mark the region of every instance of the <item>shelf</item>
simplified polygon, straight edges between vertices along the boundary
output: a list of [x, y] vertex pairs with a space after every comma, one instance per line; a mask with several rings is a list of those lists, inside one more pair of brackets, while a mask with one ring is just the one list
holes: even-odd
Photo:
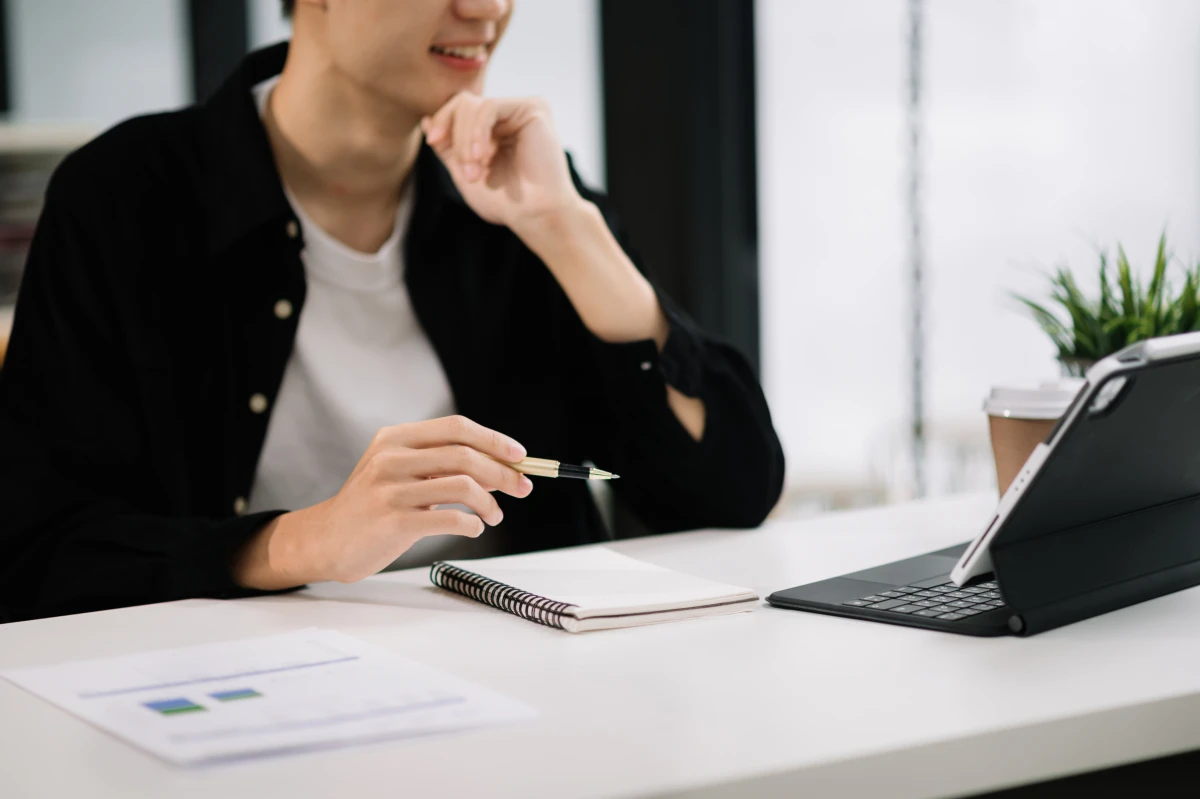
[[95, 137], [99, 131], [95, 127], [87, 125], [41, 125], [17, 123], [0, 123], [0, 157], [12, 155], [29, 155], [63, 153], [76, 149]]

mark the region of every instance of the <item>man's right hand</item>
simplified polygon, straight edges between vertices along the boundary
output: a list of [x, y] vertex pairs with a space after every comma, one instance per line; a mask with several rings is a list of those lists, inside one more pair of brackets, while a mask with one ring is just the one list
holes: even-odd
[[[339, 493], [322, 503], [282, 515], [266, 526], [240, 550], [233, 564], [233, 579], [246, 588], [276, 590], [321, 581], [353, 582], [378, 573], [424, 536], [450, 534], [475, 537], [504, 517], [491, 492], [498, 490], [515, 497], [527, 497], [533, 488], [530, 479], [504, 463], [516, 463], [526, 456], [525, 448], [512, 439], [458, 415], [380, 429]], [[436, 506], [462, 504], [478, 515]]]

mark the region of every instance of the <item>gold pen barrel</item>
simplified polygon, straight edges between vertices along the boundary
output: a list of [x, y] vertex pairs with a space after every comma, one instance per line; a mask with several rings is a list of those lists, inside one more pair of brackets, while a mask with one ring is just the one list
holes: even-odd
[[600, 469], [571, 465], [563, 465], [560, 461], [540, 458], [528, 457], [517, 463], [498, 461], [526, 475], [552, 478], [566, 477], [596, 480], [606, 480], [617, 479], [618, 475]]
[[518, 463], [509, 465], [516, 470], [524, 474], [536, 476], [549, 477], [554, 478], [558, 477], [558, 470], [559, 462], [553, 460], [537, 458], [526, 458]]
[[559, 467], [561, 461], [540, 458], [528, 457], [517, 463], [515, 468], [521, 469], [521, 467], [540, 468], [555, 470]]
[[528, 476], [534, 476], [555, 478], [559, 477], [557, 469], [548, 469], [537, 467], [529, 467], [520, 465], [516, 465], [512, 467], [517, 471]]

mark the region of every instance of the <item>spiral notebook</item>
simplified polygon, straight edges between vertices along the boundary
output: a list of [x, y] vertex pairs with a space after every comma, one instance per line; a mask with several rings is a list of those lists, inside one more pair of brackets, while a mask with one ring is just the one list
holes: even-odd
[[758, 596], [754, 591], [680, 573], [626, 556], [604, 547], [588, 547], [464, 561], [438, 561], [431, 566], [430, 579], [438, 586], [527, 619], [572, 633], [636, 626], [749, 611], [758, 605]]

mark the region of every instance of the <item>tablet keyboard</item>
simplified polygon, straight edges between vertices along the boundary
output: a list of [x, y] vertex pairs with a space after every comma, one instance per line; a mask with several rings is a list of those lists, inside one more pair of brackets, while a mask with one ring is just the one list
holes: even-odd
[[962, 620], [990, 611], [1003, 608], [1004, 604], [996, 583], [992, 581], [969, 587], [959, 587], [950, 582], [931, 587], [903, 586], [844, 602], [843, 605], [950, 621]]

